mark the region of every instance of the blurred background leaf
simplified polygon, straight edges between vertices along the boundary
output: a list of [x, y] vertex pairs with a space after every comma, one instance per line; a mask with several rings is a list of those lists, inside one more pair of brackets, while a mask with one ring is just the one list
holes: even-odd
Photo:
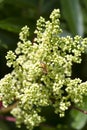
[[9, 125], [5, 125], [7, 124], [1, 121], [0, 122], [0, 130], [9, 130], [11, 129], [7, 126]]
[[87, 115], [84, 114], [76, 110], [73, 110], [71, 113], [71, 115], [73, 119], [71, 125], [74, 129], [79, 130], [80, 130], [86, 125], [87, 121]]
[[0, 0], [0, 4], [1, 3], [5, 0]]
[[[73, 109], [70, 113], [72, 118], [72, 122], [71, 125], [74, 129], [79, 130], [80, 130], [86, 125], [87, 121], [87, 114], [85, 114], [75, 109]], [[83, 111], [87, 111], [87, 97], [84, 97], [84, 103], [82, 107], [79, 108]], [[78, 107], [79, 107], [79, 106], [78, 105]]]
[[70, 29], [74, 36], [75, 35], [77, 34], [83, 36], [84, 30], [83, 20], [82, 11], [81, 9], [79, 0], [65, 0], [67, 1], [63, 0], [60, 0], [62, 8], [61, 6], [62, 10], [62, 12], [65, 19], [66, 19], [67, 23], [68, 24]]

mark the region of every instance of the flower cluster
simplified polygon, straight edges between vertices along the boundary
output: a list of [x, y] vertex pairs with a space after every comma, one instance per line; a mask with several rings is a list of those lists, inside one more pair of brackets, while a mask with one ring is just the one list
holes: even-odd
[[51, 13], [49, 21], [45, 21], [45, 19], [41, 17], [40, 18], [37, 22], [37, 27], [34, 33], [38, 36], [34, 39], [34, 43], [28, 40], [29, 33], [29, 29], [27, 26], [23, 27], [21, 33], [19, 34], [20, 42], [18, 42], [16, 50], [14, 52], [10, 51], [8, 52], [6, 57], [7, 61], [7, 65], [10, 67], [13, 67], [13, 71], [0, 80], [0, 96], [3, 102], [3, 105], [6, 107], [15, 102], [17, 102], [16, 106], [11, 112], [14, 116], [16, 118], [16, 122], [19, 127], [21, 123], [24, 123], [29, 129], [29, 130], [34, 128], [32, 127], [38, 126], [45, 119], [40, 114], [43, 107], [51, 106], [54, 107], [55, 113], [59, 114], [61, 118], [63, 116], [64, 116], [65, 111], [69, 108], [72, 102], [75, 103], [81, 104], [83, 101], [83, 96], [87, 94], [87, 82], [82, 82], [80, 78], [71, 79], [72, 73], [72, 67], [73, 63], [81, 63], [81, 54], [84, 53], [85, 49], [87, 45], [87, 40], [86, 38], [84, 39], [79, 36], [74, 36], [76, 37], [72, 38], [69, 36], [65, 37], [61, 37], [60, 34], [62, 31], [60, 27], [60, 23], [59, 20], [60, 16], [60, 12], [57, 8]]

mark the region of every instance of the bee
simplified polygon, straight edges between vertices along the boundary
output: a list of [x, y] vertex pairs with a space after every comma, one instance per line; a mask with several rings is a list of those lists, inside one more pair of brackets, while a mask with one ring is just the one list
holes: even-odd
[[45, 74], [49, 73], [48, 72], [46, 63], [42, 62], [40, 62], [40, 67], [42, 68], [42, 72]]

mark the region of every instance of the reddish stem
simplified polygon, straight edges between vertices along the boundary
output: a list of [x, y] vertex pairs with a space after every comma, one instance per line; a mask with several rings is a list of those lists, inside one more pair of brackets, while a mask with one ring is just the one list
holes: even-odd
[[71, 108], [79, 111], [84, 114], [87, 114], [87, 111], [81, 109], [75, 106], [71, 106]]

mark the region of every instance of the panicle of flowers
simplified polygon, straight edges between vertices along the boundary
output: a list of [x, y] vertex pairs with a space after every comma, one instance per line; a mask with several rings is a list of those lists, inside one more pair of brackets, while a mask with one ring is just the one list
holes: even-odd
[[3, 78], [0, 81], [0, 94], [3, 104], [5, 107], [17, 101], [17, 105], [11, 112], [14, 116], [16, 118], [16, 122], [18, 126], [20, 126], [22, 122], [23, 123], [31, 130], [36, 126], [38, 126], [45, 119], [40, 114], [44, 106], [45, 107], [50, 106], [54, 107], [55, 111], [55, 113], [59, 114], [60, 116], [61, 117], [65, 115], [65, 111], [69, 108], [72, 102], [75, 103], [81, 104], [83, 100], [83, 96], [87, 94], [87, 82], [82, 82], [79, 78], [71, 79], [72, 71], [72, 67], [73, 63], [81, 63], [81, 54], [85, 52], [85, 49], [87, 45], [87, 40], [86, 38], [84, 39], [79, 36], [75, 36], [74, 38], [69, 37], [71, 36], [64, 37], [60, 37], [60, 33], [62, 32], [60, 25], [59, 19], [60, 17], [60, 13], [59, 9], [55, 9], [51, 14], [50, 16], [50, 20], [49, 21], [45, 21], [45, 19], [41, 17], [40, 18], [37, 22], [37, 29], [36, 27], [35, 33], [37, 36], [34, 40], [35, 43], [32, 44], [28, 39], [29, 33], [29, 29], [27, 26], [23, 27], [21, 32], [19, 35], [20, 40], [16, 49], [14, 52], [10, 51], [8, 52], [6, 57], [7, 61], [7, 65], [10, 67], [13, 66], [13, 68], [12, 72], [8, 74]]

